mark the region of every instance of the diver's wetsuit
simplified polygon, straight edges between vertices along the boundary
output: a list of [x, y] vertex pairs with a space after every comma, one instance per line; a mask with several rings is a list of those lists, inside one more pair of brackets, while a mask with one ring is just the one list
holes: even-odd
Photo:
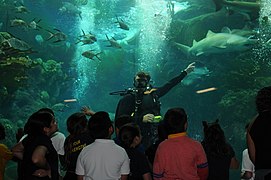
[[153, 123], [146, 123], [142, 122], [143, 116], [147, 114], [153, 114], [156, 116], [161, 115], [160, 112], [160, 105], [159, 98], [165, 95], [170, 90], [180, 82], [182, 81], [182, 80], [187, 74], [184, 70], [180, 75], [172, 79], [164, 85], [161, 87], [156, 88], [148, 94], [144, 94], [141, 99], [142, 99], [140, 104], [138, 105], [138, 109], [136, 115], [135, 112], [136, 107], [135, 104], [136, 99], [135, 101], [136, 94], [134, 93], [130, 93], [124, 96], [119, 102], [117, 106], [115, 117], [115, 119], [122, 115], [130, 115], [135, 117], [136, 116], [135, 122], [140, 126], [141, 132], [143, 137], [142, 142], [145, 148], [147, 148], [150, 144], [154, 143], [157, 137], [157, 124]]

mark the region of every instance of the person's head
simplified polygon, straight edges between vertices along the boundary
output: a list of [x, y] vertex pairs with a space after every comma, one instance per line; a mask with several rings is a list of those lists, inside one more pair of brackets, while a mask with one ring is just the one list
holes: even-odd
[[149, 86], [150, 78], [151, 78], [149, 74], [145, 72], [141, 72], [143, 71], [139, 72], [135, 75], [134, 80], [134, 87], [137, 88], [147, 88]]
[[119, 135], [119, 139], [121, 143], [121, 145], [125, 148], [135, 147], [139, 145], [141, 142], [141, 134], [139, 126], [133, 123], [128, 123], [120, 128]]
[[[48, 108], [42, 108], [37, 111], [35, 112], [38, 113], [45, 113], [43, 112], [47, 113], [50, 113], [55, 119], [55, 115], [52, 109]], [[25, 134], [29, 134], [26, 132], [30, 131], [28, 130], [29, 126], [29, 122], [27, 122], [31, 119], [29, 118], [26, 123], [23, 130]], [[58, 131], [58, 126], [56, 126], [57, 130], [55, 131]]]
[[114, 130], [113, 126], [108, 113], [103, 111], [98, 111], [100, 112], [96, 112], [89, 120], [88, 124], [88, 128], [92, 137], [95, 139], [110, 139], [112, 134], [113, 134]]
[[219, 120], [218, 119], [214, 122], [209, 123], [206, 121], [202, 121], [203, 126], [204, 136], [203, 143], [208, 152], [210, 152], [216, 155], [223, 155], [228, 153], [229, 151], [228, 147], [226, 143], [226, 139], [224, 133], [224, 132], [219, 124]]
[[117, 119], [116, 117], [115, 124], [115, 130], [116, 136], [118, 136], [120, 128], [126, 124], [131, 123], [132, 121], [132, 117], [128, 115], [123, 115], [119, 116]]
[[4, 126], [0, 123], [0, 140], [1, 140], [5, 139], [6, 133], [5, 135], [5, 130]]
[[164, 126], [168, 135], [171, 134], [181, 133], [186, 131], [187, 127], [187, 115], [184, 109], [182, 108], [170, 108], [166, 113], [164, 117]]
[[50, 136], [57, 131], [57, 124], [54, 117], [51, 113], [47, 112], [43, 111], [45, 112], [36, 112], [32, 114], [29, 118], [27, 122], [27, 125], [26, 134], [34, 136], [44, 134], [48, 136]]
[[87, 118], [85, 114], [80, 112], [76, 112], [78, 113], [75, 113], [68, 117], [67, 122], [67, 128], [68, 132], [72, 135], [76, 135], [82, 133], [80, 132], [84, 132], [87, 128], [87, 122], [88, 122]]
[[54, 117], [55, 115], [52, 109], [45, 107], [46, 108], [42, 108], [37, 111], [38, 112], [48, 112], [52, 114]]
[[271, 86], [267, 86], [269, 87], [265, 87], [258, 91], [256, 98], [256, 106], [258, 113], [260, 113], [266, 111], [271, 111]]
[[224, 132], [221, 128], [219, 124], [219, 120], [218, 119], [214, 122], [209, 123], [206, 121], [202, 121], [204, 134], [204, 138], [208, 139], [206, 140], [217, 141], [225, 141], [225, 137]]

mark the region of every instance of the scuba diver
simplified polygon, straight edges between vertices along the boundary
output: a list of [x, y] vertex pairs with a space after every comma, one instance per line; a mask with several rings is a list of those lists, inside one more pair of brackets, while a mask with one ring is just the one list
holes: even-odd
[[151, 77], [148, 73], [144, 72], [139, 72], [135, 75], [134, 80], [134, 88], [131, 88], [125, 91], [125, 93], [118, 93], [123, 96], [118, 103], [116, 111], [115, 118], [116, 120], [120, 116], [125, 115], [129, 115], [133, 117], [134, 122], [140, 126], [141, 132], [143, 137], [142, 142], [145, 148], [149, 147], [153, 143], [154, 143], [157, 137], [157, 127], [162, 118], [160, 111], [160, 103], [159, 98], [163, 96], [171, 90], [175, 86], [182, 81], [185, 76], [194, 70], [195, 66], [195, 61], [194, 63], [189, 64], [185, 70], [181, 72], [181, 74], [171, 80], [161, 87], [155, 88], [150, 84]]

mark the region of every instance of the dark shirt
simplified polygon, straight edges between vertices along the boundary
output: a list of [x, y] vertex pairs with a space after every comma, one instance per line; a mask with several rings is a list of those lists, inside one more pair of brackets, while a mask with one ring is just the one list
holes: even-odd
[[208, 152], [207, 148], [206, 148], [204, 143], [203, 142], [203, 147], [204, 147], [207, 158], [208, 163], [209, 173], [208, 180], [229, 180], [229, 172], [231, 160], [235, 155], [234, 151], [230, 144], [226, 144], [228, 145], [228, 152], [223, 155], [215, 155], [211, 152]]
[[149, 163], [145, 155], [141, 152], [140, 152], [134, 148], [127, 148], [126, 151], [130, 160], [130, 169], [129, 180], [143, 180], [143, 175], [147, 173], [151, 173], [151, 171]]
[[73, 135], [69, 135], [65, 140], [64, 144], [65, 154], [65, 163], [67, 171], [66, 175], [65, 175], [64, 179], [73, 180], [77, 180], [77, 176], [75, 173], [75, 171], [77, 159], [82, 149], [86, 146], [94, 142], [93, 138], [90, 135], [88, 131], [86, 131], [74, 136]]
[[146, 149], [145, 153], [148, 158], [148, 159], [151, 164], [152, 165], [153, 165], [156, 152], [159, 145], [162, 141], [157, 140], [156, 142], [152, 144]]
[[267, 111], [260, 113], [252, 125], [250, 130], [249, 132], [252, 139], [254, 143], [256, 152], [255, 153], [255, 170], [262, 169], [271, 169], [271, 147], [269, 143], [270, 143], [271, 135], [271, 113], [270, 111]]
[[[25, 139], [21, 140], [24, 147], [24, 151], [22, 163], [22, 180], [28, 180], [43, 179], [57, 180], [59, 179], [58, 166], [58, 155], [52, 144], [50, 137], [43, 135], [35, 136], [35, 137], [28, 135]], [[31, 175], [37, 170], [42, 168], [37, 166], [32, 162], [32, 155], [37, 146], [44, 146], [47, 148], [48, 152], [45, 157], [51, 169], [51, 179], [47, 176], [42, 178], [35, 176]]]

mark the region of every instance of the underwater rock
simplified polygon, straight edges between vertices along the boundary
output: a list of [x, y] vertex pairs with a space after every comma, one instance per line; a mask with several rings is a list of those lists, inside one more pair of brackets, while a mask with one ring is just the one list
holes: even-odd
[[6, 137], [3, 141], [3, 144], [7, 145], [7, 147], [11, 148], [16, 142], [16, 137], [17, 125], [9, 120], [10, 119], [0, 118], [0, 122], [4, 127], [5, 129]]
[[50, 97], [47, 91], [41, 91], [40, 96], [41, 99], [46, 102], [48, 101]]
[[213, 8], [207, 7], [205, 6], [194, 5], [190, 6], [186, 9], [184, 9], [175, 13], [175, 15], [173, 17], [173, 21], [178, 20], [186, 20], [199, 16], [209, 13], [214, 12]]

